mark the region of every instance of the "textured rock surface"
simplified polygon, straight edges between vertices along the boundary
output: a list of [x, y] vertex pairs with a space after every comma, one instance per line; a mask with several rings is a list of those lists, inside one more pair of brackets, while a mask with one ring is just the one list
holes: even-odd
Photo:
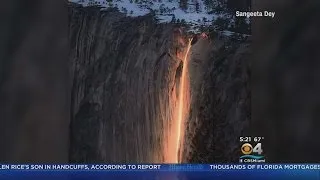
[[198, 163], [223, 162], [238, 162], [240, 153], [239, 145], [239, 136], [248, 135], [250, 115], [250, 89], [249, 82], [250, 72], [249, 63], [251, 51], [249, 42], [235, 45], [230, 47], [229, 49], [225, 49], [226, 46], [219, 40], [215, 40], [209, 44], [203, 41], [193, 47], [193, 51], [190, 68], [194, 71], [191, 75], [191, 80], [193, 80], [191, 112], [187, 125], [187, 136], [184, 160], [186, 162]]
[[72, 87], [72, 104], [71, 145], [70, 156], [72, 162], [163, 162], [162, 152], [165, 130], [173, 116], [171, 110], [175, 104], [175, 75], [180, 61], [170, 55], [177, 52], [171, 51], [177, 44], [173, 35], [173, 27], [169, 25], [158, 25], [153, 22], [152, 17], [140, 17], [133, 19], [122, 15], [116, 12], [101, 12], [95, 8], [72, 8], [70, 12], [71, 60], [73, 74]]
[[[129, 18], [115, 12], [101, 12], [94, 8], [72, 8], [70, 12], [71, 26], [71, 62], [74, 76], [72, 82], [72, 112], [70, 157], [72, 162], [165, 162], [163, 155], [167, 151], [168, 142], [175, 132], [168, 130], [173, 123], [178, 92], [177, 88], [181, 74], [182, 65], [179, 59], [183, 57], [183, 52], [186, 42], [170, 24], [155, 24], [151, 17]], [[201, 40], [193, 46], [189, 67], [192, 98], [191, 113], [186, 136], [184, 161], [198, 162], [233, 161], [237, 158], [239, 146], [238, 139], [247, 125], [249, 117], [248, 68], [248, 59], [247, 55], [249, 48], [246, 43], [239, 48], [228, 50], [222, 49], [223, 43], [217, 41], [213, 43], [205, 40]]]
[[[4, 162], [67, 162], [69, 157], [70, 162], [112, 162], [116, 163], [127, 162], [171, 162], [176, 153], [177, 98], [181, 94], [178, 90], [183, 67], [187, 67], [190, 73], [191, 90], [187, 85], [183, 92], [186, 96], [191, 92], [191, 115], [187, 124], [186, 153], [185, 160], [193, 162], [206, 162], [219, 161], [220, 154], [224, 157], [234, 151], [235, 142], [244, 127], [240, 127], [247, 118], [244, 114], [247, 100], [242, 100], [248, 96], [244, 89], [247, 77], [244, 73], [246, 61], [240, 58], [241, 48], [231, 52], [221, 50], [219, 43], [199, 40], [192, 48], [192, 53], [189, 65], [180, 63], [185, 54], [187, 40], [184, 38], [183, 31], [179, 31], [170, 24], [155, 24], [151, 16], [132, 18], [110, 11], [101, 11], [97, 8], [82, 8], [71, 5], [69, 11], [69, 37], [71, 50], [68, 63], [67, 50], [67, 21], [62, 21], [67, 9], [62, 10], [57, 16], [57, 7], [63, 7], [63, 1], [52, 2], [45, 1], [41, 3], [35, 2], [38, 6], [23, 4], [13, 11], [25, 14], [23, 18], [14, 16], [6, 21], [8, 25], [3, 28], [0, 57], [0, 121], [0, 160]], [[26, 28], [19, 27], [27, 20], [32, 23]], [[30, 10], [23, 5], [28, 5], [38, 8]], [[190, 102], [187, 97], [184, 106], [188, 107]], [[218, 146], [229, 150], [222, 153]], [[15, 3], [9, 3], [6, 7], [15, 7]], [[67, 78], [69, 68], [71, 77]], [[71, 141], [68, 150], [68, 139]], [[62, 23], [65, 28], [59, 28]], [[68, 127], [71, 129], [68, 137]], [[235, 130], [235, 126], [241, 129]], [[11, 12], [9, 8], [5, 10]]]

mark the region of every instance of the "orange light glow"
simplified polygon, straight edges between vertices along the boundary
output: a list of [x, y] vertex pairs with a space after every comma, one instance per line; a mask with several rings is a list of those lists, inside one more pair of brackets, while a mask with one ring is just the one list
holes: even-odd
[[185, 55], [183, 61], [182, 75], [181, 77], [179, 93], [178, 109], [177, 120], [177, 136], [175, 152], [176, 156], [176, 160], [175, 158], [176, 163], [179, 163], [181, 160], [181, 155], [180, 148], [183, 149], [182, 147], [183, 143], [183, 138], [184, 134], [183, 132], [184, 130], [185, 116], [184, 110], [185, 104], [184, 100], [186, 89], [185, 90], [186, 85], [185, 84], [187, 76], [188, 60], [188, 55], [191, 48], [192, 37], [191, 39], [190, 37], [189, 41]]
[[[163, 154], [164, 158], [164, 163], [180, 163], [182, 158], [185, 127], [185, 120], [187, 116], [189, 109], [189, 104], [190, 96], [189, 92], [188, 64], [188, 57], [191, 46], [192, 38], [190, 38], [187, 47], [182, 54], [178, 53], [177, 56], [181, 58], [183, 62], [182, 72], [180, 78], [179, 85], [173, 88], [177, 88], [178, 96], [174, 93], [171, 97], [172, 97], [171, 101], [175, 103], [175, 107], [172, 112], [172, 119], [170, 122], [166, 133], [165, 133]], [[175, 92], [177, 91], [172, 91]]]

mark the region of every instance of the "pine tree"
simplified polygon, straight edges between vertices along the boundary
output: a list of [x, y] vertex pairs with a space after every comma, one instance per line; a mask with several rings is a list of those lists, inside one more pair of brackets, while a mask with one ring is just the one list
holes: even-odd
[[200, 11], [200, 5], [198, 1], [197, 1], [195, 5], [196, 12], [199, 13]]
[[163, 4], [161, 4], [159, 8], [161, 14], [165, 13], [165, 5]]
[[182, 10], [186, 11], [188, 8], [188, 0], [180, 0], [179, 5]]
[[127, 9], [123, 7], [122, 8], [122, 12], [126, 14], [127, 14]]
[[207, 18], [205, 17], [203, 17], [203, 22], [206, 22], [207, 20]]
[[176, 21], [175, 15], [174, 14], [172, 17], [172, 21], [170, 22], [175, 23]]

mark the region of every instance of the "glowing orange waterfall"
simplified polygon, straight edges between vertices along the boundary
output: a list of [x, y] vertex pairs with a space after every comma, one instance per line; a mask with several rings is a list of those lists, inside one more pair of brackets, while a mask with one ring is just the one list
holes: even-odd
[[165, 163], [177, 163], [181, 162], [181, 159], [183, 146], [185, 127], [185, 119], [188, 112], [189, 102], [189, 95], [188, 72], [188, 58], [189, 52], [191, 48], [191, 44], [192, 38], [188, 42], [187, 48], [181, 56], [183, 62], [182, 71], [179, 83], [180, 84], [174, 88], [178, 88], [176, 92], [178, 92], [178, 97], [176, 93], [172, 97], [172, 102], [175, 102], [175, 107], [173, 111], [172, 118], [168, 129], [166, 135], [165, 139], [164, 160]]
[[184, 134], [184, 130], [185, 118], [186, 118], [184, 109], [185, 105], [187, 102], [183, 101], [185, 100], [185, 94], [187, 90], [186, 85], [187, 72], [188, 66], [188, 55], [191, 48], [191, 44], [192, 38], [190, 38], [188, 44], [186, 52], [184, 56], [183, 63], [182, 73], [180, 82], [179, 91], [178, 107], [177, 116], [177, 128], [176, 126], [177, 135], [175, 151], [176, 157], [175, 162], [177, 163], [181, 162], [181, 154], [180, 149], [182, 149], [183, 143], [184, 137], [183, 139]]
[[178, 88], [176, 92], [178, 92], [178, 97], [175, 93], [172, 97], [172, 101], [176, 103], [174, 109], [172, 113], [172, 119], [168, 127], [164, 141], [164, 163], [180, 163], [181, 161], [182, 152], [184, 139], [185, 125], [185, 120], [187, 116], [189, 109], [189, 101], [188, 66], [188, 56], [191, 48], [191, 44], [192, 38], [190, 38], [186, 49], [181, 57], [183, 62], [182, 72], [180, 78], [179, 85], [174, 88]]

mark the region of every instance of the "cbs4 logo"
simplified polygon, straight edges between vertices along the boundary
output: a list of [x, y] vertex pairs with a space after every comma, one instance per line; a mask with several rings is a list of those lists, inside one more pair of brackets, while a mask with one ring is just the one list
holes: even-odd
[[249, 143], [246, 143], [241, 146], [241, 151], [244, 155], [248, 155], [252, 153], [256, 153], [260, 155], [261, 154], [263, 153], [262, 145], [261, 143], [257, 143], [254, 147]]

